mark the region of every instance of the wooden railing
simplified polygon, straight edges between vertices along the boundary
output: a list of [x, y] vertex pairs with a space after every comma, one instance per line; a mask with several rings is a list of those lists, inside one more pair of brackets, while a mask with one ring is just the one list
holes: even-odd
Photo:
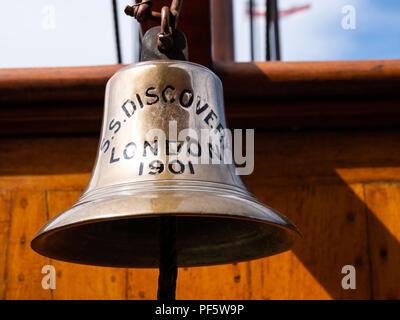
[[[375, 61], [309, 62], [303, 63], [268, 62], [260, 63], [215, 63], [214, 69], [223, 81], [226, 105], [226, 113], [231, 127], [262, 128], [285, 128], [351, 126], [390, 126], [400, 124], [400, 60]], [[0, 134], [53, 133], [76, 133], [99, 132], [102, 117], [104, 93], [106, 82], [122, 65], [113, 66], [31, 69], [0, 69]]]

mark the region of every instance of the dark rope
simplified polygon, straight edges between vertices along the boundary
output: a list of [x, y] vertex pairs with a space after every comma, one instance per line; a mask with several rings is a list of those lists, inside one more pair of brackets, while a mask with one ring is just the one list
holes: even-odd
[[116, 0], [112, 0], [113, 12], [114, 23], [115, 39], [116, 43], [117, 55], [118, 64], [121, 64], [122, 62], [121, 51], [120, 38], [119, 31], [118, 12]]
[[253, 17], [254, 9], [254, 1], [252, 0], [249, 1], [250, 27], [250, 45], [251, 57], [251, 61], [254, 61], [254, 15]]
[[178, 269], [177, 266], [176, 239], [176, 217], [160, 217], [160, 257], [159, 270], [158, 289], [157, 298], [162, 301], [175, 300], [176, 285]]
[[[266, 9], [267, 7], [266, 16], [266, 57], [267, 61], [272, 60], [272, 44], [274, 44], [275, 54], [274, 60], [280, 60], [281, 55], [280, 52], [280, 45], [279, 22], [279, 14], [277, 0], [266, 0]], [[270, 32], [273, 25], [274, 31], [274, 35], [272, 40]]]

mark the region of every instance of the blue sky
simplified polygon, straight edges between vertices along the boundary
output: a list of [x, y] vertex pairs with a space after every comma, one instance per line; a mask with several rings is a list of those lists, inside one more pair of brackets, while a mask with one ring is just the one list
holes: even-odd
[[[115, 43], [111, 0], [0, 0], [0, 67], [34, 67], [57, 66], [103, 65], [118, 63], [117, 59]], [[124, 6], [133, 0], [118, 0], [120, 28], [122, 47], [122, 53], [125, 63], [133, 62], [136, 58], [138, 27], [132, 18], [126, 16], [123, 11]]]
[[[359, 17], [359, 28], [355, 30], [354, 40], [356, 44], [355, 48], [351, 53], [355, 58], [362, 59], [366, 59], [378, 57], [387, 59], [392, 58], [400, 58], [400, 1], [396, 0], [378, 0], [370, 1], [364, 14], [361, 10]], [[372, 13], [376, 10], [376, 14]]]
[[[116, 63], [116, 55], [111, 5], [111, 0], [1, 0], [0, 5], [0, 67], [34, 67], [91, 65], [112, 64]], [[279, 0], [279, 5], [282, 10], [298, 6], [309, 4], [311, 9], [281, 19], [282, 59], [288, 61], [378, 59], [387, 59], [400, 58], [400, 0]], [[250, 60], [249, 18], [246, 12], [247, 0], [234, 0], [235, 32], [235, 52], [237, 61], [246, 61]], [[133, 0], [118, 0], [120, 19], [123, 62], [130, 63], [136, 60], [138, 47], [137, 40], [137, 23], [123, 14], [123, 7]], [[265, 19], [259, 16], [256, 20], [256, 60], [265, 60]], [[353, 5], [356, 13], [356, 30], [343, 30], [341, 23], [344, 16], [341, 9], [346, 5]], [[264, 10], [265, 0], [253, 0], [257, 3], [257, 10]]]
[[[279, 6], [282, 10], [304, 5], [310, 5], [310, 9], [293, 15], [281, 18], [281, 37], [283, 60], [295, 61], [310, 60], [338, 60], [400, 58], [400, 0], [279, 0]], [[239, 61], [248, 61], [250, 56], [248, 43], [249, 39], [249, 30], [248, 17], [245, 13], [246, 0], [235, 0], [235, 22], [236, 56]], [[256, 60], [264, 60], [265, 53], [265, 20], [259, 16], [256, 20]], [[342, 8], [349, 5], [353, 6], [355, 10], [356, 26], [355, 30], [346, 30], [342, 28], [342, 19], [346, 16], [342, 12]], [[256, 8], [260, 11], [264, 10], [264, 0], [255, 0], [257, 4]]]

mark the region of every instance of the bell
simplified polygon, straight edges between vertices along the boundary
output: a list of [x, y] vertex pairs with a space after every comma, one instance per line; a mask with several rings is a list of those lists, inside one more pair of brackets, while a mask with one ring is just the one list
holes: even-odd
[[[244, 185], [236, 173], [234, 164], [228, 161], [220, 161], [217, 148], [213, 148], [207, 139], [219, 135], [226, 127], [221, 81], [212, 71], [200, 65], [186, 61], [162, 59], [153, 60], [142, 52], [142, 62], [130, 65], [120, 70], [108, 81], [105, 94], [104, 116], [97, 156], [91, 178], [82, 196], [71, 208], [48, 221], [38, 232], [31, 244], [33, 249], [43, 255], [56, 259], [83, 264], [119, 267], [150, 268], [160, 266], [159, 247], [160, 217], [175, 217], [177, 266], [184, 267], [230, 263], [264, 257], [283, 252], [289, 248], [297, 231], [296, 227], [284, 216], [257, 200]], [[146, 45], [146, 37], [153, 40], [157, 30], [150, 29], [143, 41]], [[206, 136], [207, 143], [200, 142], [203, 132], [212, 132]], [[226, 143], [224, 151], [230, 150], [230, 145]]]

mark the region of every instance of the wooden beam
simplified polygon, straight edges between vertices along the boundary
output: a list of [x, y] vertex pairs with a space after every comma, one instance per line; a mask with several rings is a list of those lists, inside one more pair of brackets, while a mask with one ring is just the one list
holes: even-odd
[[212, 45], [213, 61], [234, 61], [234, 42], [233, 19], [233, 5], [232, 0], [211, 0], [212, 26]]
[[[383, 60], [381, 61], [353, 61], [290, 63], [280, 62], [248, 63], [216, 63], [215, 70], [223, 81], [227, 115], [230, 127], [259, 128], [327, 127], [342, 126], [346, 127], [359, 126], [389, 126], [400, 125], [400, 93], [398, 89], [400, 84], [400, 60]], [[53, 133], [99, 133], [101, 122], [106, 81], [123, 65], [113, 66], [31, 69], [0, 69], [0, 134]]]
[[318, 62], [265, 62], [239, 63], [217, 62], [214, 66], [215, 71], [222, 79], [226, 96], [233, 98], [243, 97], [252, 99], [257, 98], [285, 97], [289, 96], [294, 97], [349, 96], [359, 95], [363, 97], [368, 96], [395, 94], [399, 95], [400, 75], [400, 60], [374, 60], [372, 61], [340, 61]]
[[104, 99], [104, 91], [106, 83], [111, 76], [123, 66], [121, 65], [111, 65], [113, 66], [45, 68], [7, 69], [0, 69], [0, 105], [21, 103], [26, 104], [34, 102], [42, 102], [61, 101], [65, 102], [78, 101], [99, 101]]
[[[399, 95], [400, 73], [400, 60], [377, 60], [375, 61], [342, 61], [320, 62], [271, 62], [249, 63], [216, 62], [214, 70], [220, 77], [224, 85], [224, 91], [227, 98], [247, 98], [252, 99], [259, 98], [306, 97], [337, 96]], [[0, 69], [0, 103], [7, 103], [43, 101], [91, 101], [103, 99], [105, 85], [109, 78], [124, 65], [114, 65], [112, 66], [83, 67], [17, 69]]]

